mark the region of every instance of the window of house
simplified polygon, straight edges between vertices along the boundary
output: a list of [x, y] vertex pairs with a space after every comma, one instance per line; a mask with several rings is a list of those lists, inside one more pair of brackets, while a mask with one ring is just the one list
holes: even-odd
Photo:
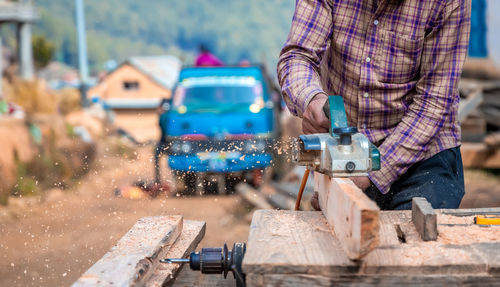
[[132, 91], [140, 89], [139, 88], [139, 82], [135, 81], [124, 81], [123, 84], [123, 89], [128, 91]]

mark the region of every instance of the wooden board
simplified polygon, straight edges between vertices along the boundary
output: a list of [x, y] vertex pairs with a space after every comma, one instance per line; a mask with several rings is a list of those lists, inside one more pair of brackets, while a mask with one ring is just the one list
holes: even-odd
[[[243, 264], [243, 269], [247, 276], [247, 286], [346, 286], [352, 284], [367, 286], [399, 286], [403, 284], [411, 286], [435, 286], [458, 285], [472, 286], [480, 282], [487, 285], [500, 282], [500, 239], [486, 238], [479, 233], [462, 232], [465, 226], [458, 226], [455, 236], [447, 223], [460, 222], [461, 217], [446, 215], [438, 212], [438, 228], [447, 227], [439, 230], [438, 241], [423, 241], [412, 222], [412, 211], [381, 211], [380, 216], [380, 245], [361, 260], [355, 261], [350, 260], [326, 222], [322, 214], [318, 212], [303, 212], [263, 210], [255, 213], [251, 226], [246, 255]], [[444, 236], [458, 238], [462, 236], [463, 240], [448, 241], [443, 239]], [[478, 228], [476, 232], [488, 232], [487, 228]], [[500, 212], [498, 208], [488, 210]], [[471, 213], [475, 210], [464, 210]]]
[[342, 250], [337, 239], [333, 235], [332, 230], [321, 213], [309, 211], [300, 212], [288, 211], [258, 210], [254, 214], [250, 229], [247, 248], [243, 263], [243, 270], [244, 274], [258, 273], [271, 274], [275, 273], [290, 274], [302, 273], [315, 274], [340, 274], [356, 266]]
[[168, 248], [177, 238], [182, 231], [183, 223], [182, 216], [156, 216], [142, 218], [119, 240], [117, 244], [96, 263], [91, 267], [72, 285], [73, 287], [94, 286], [131, 286], [144, 284], [152, 274], [152, 272], [159, 263], [158, 259], [163, 257], [167, 252]]
[[437, 215], [429, 202], [425, 198], [421, 197], [414, 197], [412, 200], [412, 221], [415, 227], [424, 241], [436, 240], [438, 235], [437, 224]]
[[349, 179], [334, 178], [318, 173], [314, 174], [315, 188], [319, 193], [319, 201], [321, 209], [328, 222], [333, 228], [334, 232], [346, 254], [352, 259], [360, 259], [378, 246], [379, 242], [379, 207], [370, 199]]
[[[195, 221], [185, 220], [183, 224], [183, 228], [182, 232], [176, 241], [172, 245], [170, 242], [169, 246], [165, 246], [168, 251], [164, 256], [164, 258], [187, 258], [192, 251], [194, 251], [199, 243], [204, 238], [206, 227], [206, 223], [201, 221]], [[177, 264], [159, 263], [152, 276], [144, 286], [151, 287], [155, 287], [164, 286], [173, 283], [174, 279], [184, 266], [184, 264]]]
[[241, 183], [236, 186], [236, 192], [247, 202], [256, 207], [260, 209], [273, 209], [274, 207], [269, 203], [268, 203], [266, 199], [262, 193], [256, 190], [249, 185], [245, 183]]
[[277, 191], [273, 186], [266, 184], [262, 184], [260, 191], [266, 198], [268, 198], [269, 203], [276, 208], [286, 210], [294, 210], [295, 206], [295, 200], [288, 196]]
[[226, 279], [220, 274], [203, 274], [198, 271], [193, 271], [186, 267], [180, 271], [180, 272], [172, 283], [165, 286], [184, 287], [198, 286], [209, 287], [235, 287], [235, 280], [232, 275], [232, 273], [229, 273]]
[[465, 168], [500, 168], [500, 148], [488, 148], [486, 144], [482, 143], [463, 143], [460, 149], [462, 156], [463, 164]]
[[466, 119], [469, 114], [478, 108], [481, 103], [482, 103], [483, 99], [482, 91], [480, 90], [476, 90], [464, 100], [460, 100], [458, 114], [459, 121], [462, 121]]
[[401, 275], [384, 275], [378, 276], [356, 275], [349, 275], [334, 277], [321, 276], [308, 274], [299, 274], [291, 276], [280, 274], [270, 274], [266, 275], [255, 275], [247, 276], [246, 282], [248, 287], [257, 286], [278, 286], [282, 287], [295, 286], [336, 286], [344, 286], [348, 287], [355, 286], [389, 286], [393, 287], [408, 286], [416, 287], [425, 286], [439, 287], [444, 286], [498, 286], [500, 277], [492, 276], [477, 275], [457, 276], [455, 277], [444, 275], [437, 276], [417, 277]]

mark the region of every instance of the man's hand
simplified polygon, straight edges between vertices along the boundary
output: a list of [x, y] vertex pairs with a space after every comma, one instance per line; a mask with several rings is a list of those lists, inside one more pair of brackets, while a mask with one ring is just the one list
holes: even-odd
[[363, 191], [364, 191], [369, 188], [372, 184], [371, 180], [367, 177], [350, 177], [351, 181], [359, 188]]
[[324, 133], [329, 131], [329, 121], [325, 114], [324, 115], [323, 107], [325, 103], [329, 98], [323, 94], [317, 94], [309, 103], [303, 115], [302, 129], [305, 134]]

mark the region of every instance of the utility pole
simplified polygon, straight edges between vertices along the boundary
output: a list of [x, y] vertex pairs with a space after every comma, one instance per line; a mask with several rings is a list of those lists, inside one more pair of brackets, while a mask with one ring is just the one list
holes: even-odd
[[88, 65], [87, 46], [85, 26], [85, 18], [83, 0], [75, 0], [76, 18], [76, 23], [78, 42], [79, 67], [80, 77], [81, 85], [80, 83], [80, 88], [82, 103], [84, 107], [88, 105], [87, 93], [88, 87], [89, 78]]

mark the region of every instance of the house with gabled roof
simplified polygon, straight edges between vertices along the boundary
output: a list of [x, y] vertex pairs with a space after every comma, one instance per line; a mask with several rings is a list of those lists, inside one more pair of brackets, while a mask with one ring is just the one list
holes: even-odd
[[182, 62], [176, 56], [142, 56], [140, 57], [132, 57], [118, 66], [118, 67], [105, 76], [97, 85], [89, 89], [88, 94], [90, 99], [97, 99], [114, 112], [115, 116], [115, 125], [126, 130], [139, 140], [148, 140], [154, 138], [158, 135], [157, 125], [158, 117], [156, 110], [161, 100], [165, 98], [170, 99], [172, 94], [172, 90], [177, 81]]

